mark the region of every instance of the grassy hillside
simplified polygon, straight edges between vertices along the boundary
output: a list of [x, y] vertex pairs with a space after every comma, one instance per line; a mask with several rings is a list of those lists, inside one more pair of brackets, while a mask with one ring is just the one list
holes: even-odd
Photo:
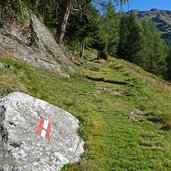
[[105, 171], [116, 170], [120, 171], [125, 170], [135, 171], [142, 170], [171, 170], [171, 136], [170, 132], [171, 110], [171, 88], [169, 84], [133, 65], [122, 60], [112, 58], [108, 61], [95, 61], [96, 52], [90, 51], [86, 51], [86, 67], [76, 66], [79, 72], [70, 78], [61, 78], [45, 70], [35, 69], [20, 62], [12, 60], [6, 57], [0, 57], [0, 62], [11, 65], [11, 68], [0, 69], [0, 95], [2, 96], [12, 91], [24, 91], [38, 98], [45, 100], [70, 112], [78, 118], [81, 126], [80, 133], [83, 137], [86, 143], [85, 147], [86, 151], [82, 156], [80, 163], [69, 165], [62, 169], [64, 171]]

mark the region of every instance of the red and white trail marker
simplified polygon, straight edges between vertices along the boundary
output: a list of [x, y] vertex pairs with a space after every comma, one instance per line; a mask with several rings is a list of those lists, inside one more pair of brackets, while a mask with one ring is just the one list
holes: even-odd
[[39, 123], [39, 125], [37, 131], [37, 135], [40, 135], [41, 136], [49, 139], [50, 137], [50, 130], [52, 126], [52, 125], [49, 121], [42, 118], [41, 119]]

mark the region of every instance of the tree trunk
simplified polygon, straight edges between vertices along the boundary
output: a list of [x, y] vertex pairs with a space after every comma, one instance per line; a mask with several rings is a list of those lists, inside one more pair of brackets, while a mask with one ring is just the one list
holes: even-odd
[[71, 8], [71, 0], [64, 0], [62, 4], [62, 13], [60, 17], [58, 26], [57, 28], [56, 39], [59, 44], [61, 44], [63, 40], [65, 34], [67, 22], [68, 20]]
[[81, 38], [80, 49], [80, 58], [83, 58], [84, 53], [85, 41], [85, 37], [83, 37]]

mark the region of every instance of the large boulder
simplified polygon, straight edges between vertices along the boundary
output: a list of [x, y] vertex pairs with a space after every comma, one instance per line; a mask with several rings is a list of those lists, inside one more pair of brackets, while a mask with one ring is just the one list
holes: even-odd
[[66, 56], [64, 52], [61, 47], [57, 44], [53, 36], [50, 32], [40, 20], [31, 12], [27, 9], [23, 9], [24, 17], [25, 17], [23, 23], [16, 21], [7, 21], [5, 20], [0, 22], [0, 54], [4, 54], [23, 61], [33, 66], [38, 67], [42, 67], [63, 76], [68, 77], [73, 71], [70, 60]]
[[[13, 170], [19, 171], [23, 170], [24, 171], [56, 171], [62, 168], [65, 164], [69, 163], [78, 162], [80, 158], [80, 154], [84, 151], [83, 146], [84, 142], [80, 137], [77, 132], [79, 127], [79, 121], [73, 116], [69, 113], [63, 110], [44, 101], [35, 98], [24, 93], [19, 92], [15, 92], [6, 96], [0, 100], [0, 166], [0, 170], [9, 171]], [[44, 138], [36, 134], [37, 129], [41, 118], [44, 118], [52, 123], [52, 126], [50, 135], [50, 139]]]

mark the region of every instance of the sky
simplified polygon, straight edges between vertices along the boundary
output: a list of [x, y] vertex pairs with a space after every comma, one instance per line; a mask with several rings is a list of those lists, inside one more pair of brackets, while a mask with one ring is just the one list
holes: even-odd
[[124, 11], [128, 11], [132, 9], [137, 9], [142, 11], [149, 10], [153, 8], [163, 9], [166, 10], [170, 10], [171, 12], [171, 0], [129, 0], [129, 3], [123, 7]]

